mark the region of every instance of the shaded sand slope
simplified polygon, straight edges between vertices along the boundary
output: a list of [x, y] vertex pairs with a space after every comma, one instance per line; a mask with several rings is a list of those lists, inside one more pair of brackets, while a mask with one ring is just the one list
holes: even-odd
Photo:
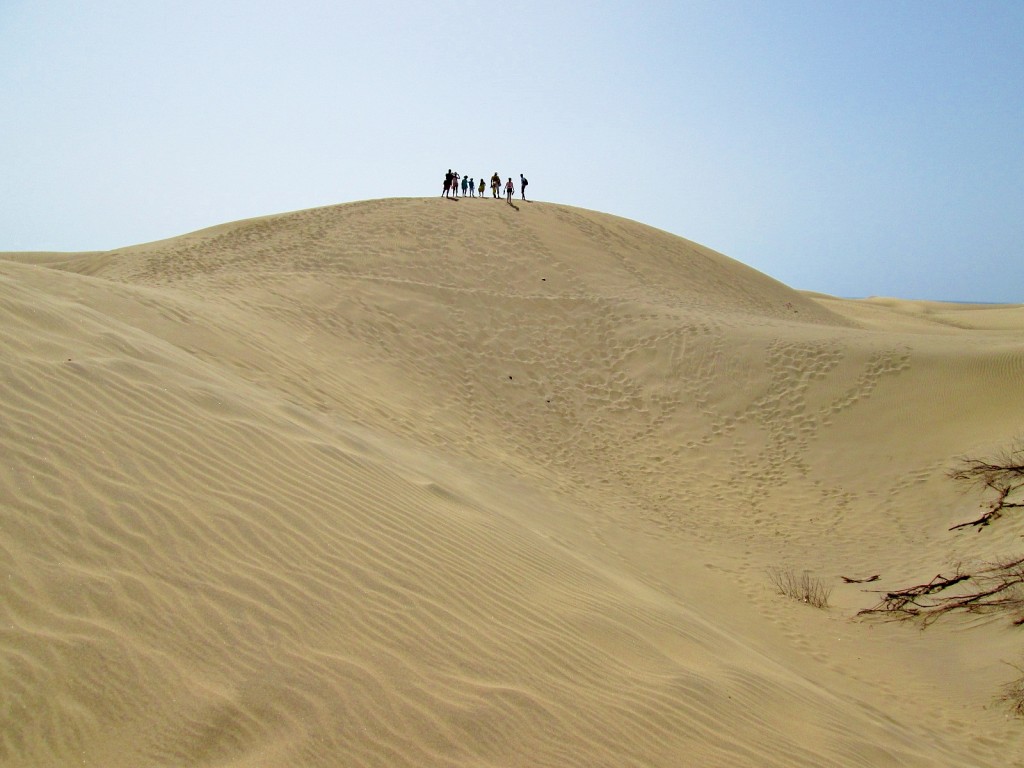
[[909, 311], [804, 295], [705, 248], [633, 222], [558, 205], [391, 199], [274, 216], [103, 254], [0, 260], [1, 561], [5, 587], [0, 607], [0, 761], [3, 765], [902, 766], [1020, 765], [1021, 727], [991, 703], [1016, 646], [1000, 622], [928, 632], [850, 622], [849, 615], [873, 599], [854, 588], [837, 588], [831, 613], [784, 601], [766, 587], [766, 566], [808, 567], [828, 580], [880, 571], [890, 580], [928, 578], [952, 556], [981, 556], [1013, 545], [1021, 530], [1008, 526], [968, 540], [945, 532], [977, 503], [952, 490], [943, 475], [958, 455], [997, 448], [1015, 435], [1024, 416], [1024, 310], [1003, 307], [990, 323], [968, 307], [929, 320]]

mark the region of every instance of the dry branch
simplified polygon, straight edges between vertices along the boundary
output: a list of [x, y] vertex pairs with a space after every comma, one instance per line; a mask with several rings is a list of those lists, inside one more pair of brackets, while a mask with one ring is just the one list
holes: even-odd
[[960, 467], [950, 472], [950, 477], [954, 480], [978, 486], [992, 491], [996, 497], [988, 506], [987, 511], [976, 519], [952, 526], [949, 530], [955, 530], [967, 527], [984, 527], [1002, 516], [1004, 511], [1015, 508], [1024, 508], [1024, 503], [1012, 499], [1024, 486], [1024, 443], [1019, 441], [990, 461], [975, 459], [962, 459]]
[[[1019, 614], [1012, 622], [1016, 625], [1024, 624], [1024, 557], [990, 563], [973, 574], [963, 573], [958, 565], [954, 576], [946, 577], [939, 574], [928, 583], [886, 592], [880, 602], [871, 608], [860, 611], [858, 615], [883, 614], [899, 619], [919, 619], [926, 625], [951, 612], [979, 613], [1001, 611]], [[973, 584], [973, 589], [952, 594], [940, 594], [953, 587], [969, 581]]]
[[[919, 620], [924, 627], [941, 617], [954, 612], [970, 613], [1001, 612], [1011, 613], [1015, 626], [1024, 626], [1024, 556], [1015, 556], [985, 565], [973, 573], [964, 573], [958, 563], [952, 576], [937, 575], [927, 583], [901, 589], [888, 591], [876, 590], [884, 596], [874, 607], [860, 611], [858, 615], [879, 615], [900, 620]], [[1019, 438], [1013, 445], [992, 460], [962, 459], [959, 467], [949, 473], [951, 479], [980, 487], [985, 492], [994, 494], [994, 500], [988, 503], [986, 512], [973, 520], [953, 526], [950, 531], [972, 526], [979, 530], [1001, 517], [1008, 510], [1024, 507], [1024, 438]], [[1024, 676], [1004, 686], [1003, 698], [1017, 716], [1024, 717]], [[845, 581], [853, 584], [856, 580], [843, 577]]]
[[842, 580], [847, 584], [868, 583], [878, 581], [881, 577], [879, 573], [866, 578], [858, 578], [843, 576], [841, 576]]

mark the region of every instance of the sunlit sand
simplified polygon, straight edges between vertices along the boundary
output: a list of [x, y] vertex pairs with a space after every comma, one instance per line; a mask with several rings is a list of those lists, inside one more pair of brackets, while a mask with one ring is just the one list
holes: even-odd
[[[983, 501], [947, 477], [960, 456], [989, 454], [1011, 443], [1024, 426], [1024, 306], [956, 305], [894, 299], [848, 300], [800, 292], [693, 242], [611, 215], [540, 202], [406, 199], [369, 201], [232, 223], [166, 241], [89, 254], [0, 254], [0, 764], [7, 766], [757, 766], [1024, 766], [1024, 726], [998, 698], [1022, 660], [1021, 630], [1002, 617], [944, 620], [928, 628], [855, 617], [886, 589], [927, 580], [945, 567], [1022, 550], [1024, 524], [1010, 518], [981, 531], [949, 532]], [[767, 574], [773, 568], [807, 571], [832, 589], [822, 610], [776, 593]]]

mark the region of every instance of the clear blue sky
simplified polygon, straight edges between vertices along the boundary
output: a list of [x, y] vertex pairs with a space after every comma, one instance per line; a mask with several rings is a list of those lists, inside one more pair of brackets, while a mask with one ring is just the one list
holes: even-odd
[[447, 167], [471, 176], [527, 174], [533, 197], [622, 215], [696, 240], [798, 288], [838, 295], [1024, 302], [1024, 0], [838, 0], [589, 1], [259, 0], [0, 0], [0, 250], [99, 250], [150, 241], [237, 219], [367, 198], [437, 195]]

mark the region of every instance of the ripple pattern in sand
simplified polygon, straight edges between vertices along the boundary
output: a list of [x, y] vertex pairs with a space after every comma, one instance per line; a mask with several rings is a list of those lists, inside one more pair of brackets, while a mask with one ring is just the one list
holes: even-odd
[[[451, 475], [425, 475], [360, 439], [369, 432], [502, 469], [551, 499], [549, 515], [583, 507], [606, 534], [633, 527], [745, 543], [784, 509], [791, 488], [815, 487], [809, 475], [813, 442], [911, 370], [911, 351], [890, 339], [874, 342], [810, 309], [790, 291], [741, 274], [701, 251], [671, 243], [646, 260], [633, 227], [558, 208], [480, 208], [485, 225], [468, 226], [456, 206], [423, 201], [431, 216], [411, 211], [418, 202], [357, 205], [258, 220], [98, 258], [74, 276], [10, 269], [0, 283], [0, 555], [6, 588], [0, 601], [0, 763], [15, 765], [409, 765], [679, 765], [680, 754], [701, 765], [962, 765], [955, 743], [857, 707], [716, 628], [666, 591], [653, 596], [623, 574], [459, 490]], [[594, 264], [566, 257], [543, 219], [571, 226]], [[841, 512], [859, 502], [852, 491], [821, 487], [815, 492]], [[736, 582], [750, 594], [752, 554]], [[792, 546], [796, 522], [778, 525]]]

